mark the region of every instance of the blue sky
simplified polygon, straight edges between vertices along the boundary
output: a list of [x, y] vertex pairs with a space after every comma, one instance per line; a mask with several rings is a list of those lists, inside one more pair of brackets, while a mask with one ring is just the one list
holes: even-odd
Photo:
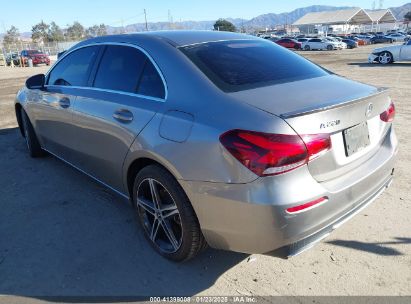
[[[253, 0], [205, 0], [201, 1], [191, 0], [104, 0], [97, 1], [83, 0], [21, 0], [17, 1], [0, 0], [1, 5], [0, 24], [0, 32], [14, 24], [21, 32], [30, 31], [32, 25], [42, 20], [48, 23], [54, 21], [63, 28], [74, 21], [78, 21], [87, 27], [94, 24], [103, 23], [114, 26], [122, 26], [122, 19], [125, 24], [144, 22], [143, 8], [147, 10], [148, 22], [167, 21], [169, 9], [174, 21], [185, 20], [213, 20], [222, 17], [238, 17], [248, 19], [264, 13], [283, 13], [301, 7], [318, 4], [340, 6], [358, 6], [364, 8], [371, 8], [373, 0], [336, 0], [332, 1], [320, 0]], [[384, 8], [402, 5], [411, 1], [397, 0], [384, 0]], [[380, 0], [376, 0], [377, 6]]]

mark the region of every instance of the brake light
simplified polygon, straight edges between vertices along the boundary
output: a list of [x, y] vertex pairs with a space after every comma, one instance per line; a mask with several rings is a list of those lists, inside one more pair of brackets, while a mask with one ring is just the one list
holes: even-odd
[[380, 119], [385, 122], [392, 122], [394, 120], [395, 114], [395, 107], [393, 102], [391, 102], [387, 110], [381, 113], [380, 115]]
[[238, 130], [229, 131], [220, 136], [220, 141], [227, 150], [241, 163], [246, 167], [259, 176], [263, 176], [281, 174], [297, 168], [303, 165], [331, 148], [331, 141], [328, 134], [306, 135], [301, 136], [296, 135], [276, 134], [272, 134], [252, 131]]

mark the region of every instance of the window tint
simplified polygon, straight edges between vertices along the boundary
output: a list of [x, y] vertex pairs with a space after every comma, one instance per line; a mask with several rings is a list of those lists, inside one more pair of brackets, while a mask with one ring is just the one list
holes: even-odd
[[155, 97], [165, 99], [165, 89], [161, 78], [156, 69], [150, 60], [147, 60], [144, 69], [140, 82], [137, 93], [143, 95]]
[[257, 87], [329, 75], [326, 71], [302, 57], [279, 46], [270, 42], [257, 40], [233, 40], [231, 41], [225, 41], [204, 43], [180, 48], [199, 68], [204, 74], [222, 90], [228, 92], [240, 91]]
[[50, 85], [83, 86], [87, 86], [88, 77], [93, 63], [98, 53], [99, 47], [95, 46], [88, 47], [82, 48], [71, 53], [62, 59], [55, 67], [50, 73], [48, 79], [48, 84]]
[[147, 58], [142, 52], [135, 48], [123, 46], [110, 46], [107, 47], [99, 66], [99, 68], [94, 81], [94, 87], [105, 89], [122, 91], [132, 93], [136, 93], [138, 82]]

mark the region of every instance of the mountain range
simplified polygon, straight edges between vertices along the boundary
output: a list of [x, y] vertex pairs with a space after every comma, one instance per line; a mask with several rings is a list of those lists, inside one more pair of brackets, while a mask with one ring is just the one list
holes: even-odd
[[[248, 20], [239, 18], [225, 18], [234, 24], [237, 28], [252, 29], [263, 29], [267, 27], [271, 27], [277, 25], [291, 24], [306, 14], [311, 12], [330, 11], [351, 8], [347, 6], [340, 6], [340, 7], [324, 5], [315, 5], [296, 9], [290, 12], [275, 14], [277, 13], [269, 13], [258, 16]], [[149, 22], [148, 25], [149, 30], [182, 29], [205, 30], [213, 29], [214, 20], [210, 20], [206, 21], [187, 21], [175, 22], [171, 24], [168, 22]], [[390, 7], [390, 9], [398, 20], [402, 20], [407, 12], [411, 11], [411, 2], [398, 7]], [[137, 23], [128, 25], [124, 28], [126, 32], [136, 32], [145, 30], [145, 23]], [[109, 33], [114, 33], [124, 30], [120, 27], [109, 27]]]

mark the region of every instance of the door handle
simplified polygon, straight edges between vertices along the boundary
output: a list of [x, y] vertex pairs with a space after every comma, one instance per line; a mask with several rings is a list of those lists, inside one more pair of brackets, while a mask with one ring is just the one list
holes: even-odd
[[66, 97], [62, 97], [59, 101], [59, 103], [60, 107], [64, 108], [68, 108], [70, 105], [70, 99]]
[[132, 121], [134, 117], [132, 113], [128, 110], [124, 109], [120, 109], [116, 111], [115, 111], [113, 115], [113, 118], [119, 121], [124, 123], [128, 123]]

